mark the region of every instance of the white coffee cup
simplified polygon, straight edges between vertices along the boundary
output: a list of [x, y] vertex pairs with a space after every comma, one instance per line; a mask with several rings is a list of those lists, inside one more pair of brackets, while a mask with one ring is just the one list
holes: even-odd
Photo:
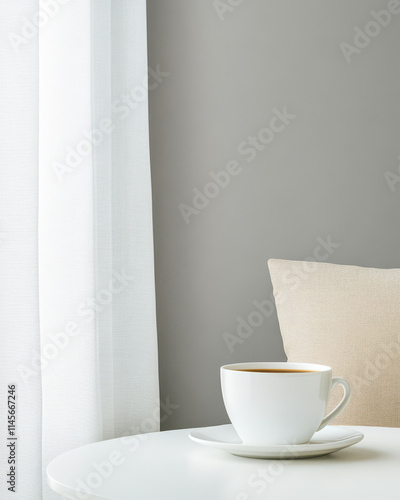
[[[351, 390], [347, 381], [340, 377], [332, 378], [332, 369], [328, 366], [304, 363], [266, 362], [251, 362], [226, 365], [221, 367], [221, 381], [224, 403], [231, 422], [245, 445], [272, 445], [281, 444], [286, 445], [307, 443], [315, 432], [322, 429], [346, 407], [350, 399]], [[336, 408], [324, 418], [332, 389], [338, 385], [342, 385], [344, 389], [344, 396]], [[261, 369], [274, 370], [294, 370], [294, 372], [263, 372], [245, 371]]]

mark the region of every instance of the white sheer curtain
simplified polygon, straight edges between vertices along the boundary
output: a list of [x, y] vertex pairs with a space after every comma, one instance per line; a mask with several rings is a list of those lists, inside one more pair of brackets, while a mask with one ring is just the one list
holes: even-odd
[[45, 484], [45, 468], [51, 459], [64, 451], [93, 441], [159, 429], [159, 408], [150, 172], [148, 147], [146, 9], [146, 0], [42, 0], [20, 0], [0, 3], [0, 25], [4, 40], [13, 32], [23, 36], [24, 23], [41, 24], [37, 34], [17, 44], [18, 38], [1, 45], [2, 84], [0, 88], [1, 110], [1, 166], [0, 235], [0, 294], [1, 360], [1, 409], [4, 405], [7, 384], [16, 382], [18, 386], [18, 488], [12, 498], [27, 500], [56, 499]]

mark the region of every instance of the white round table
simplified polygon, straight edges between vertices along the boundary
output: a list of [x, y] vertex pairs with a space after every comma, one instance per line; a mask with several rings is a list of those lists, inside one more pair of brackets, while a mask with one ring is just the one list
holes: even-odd
[[188, 434], [192, 429], [163, 432], [133, 436], [95, 443], [68, 452], [54, 459], [48, 467], [47, 474], [50, 487], [56, 492], [69, 499], [92, 500], [271, 500], [279, 499], [286, 500], [359, 500], [400, 500], [400, 428], [354, 427], [364, 433], [364, 440], [353, 446], [330, 455], [314, 458], [287, 461], [240, 458], [215, 449], [205, 448], [189, 439]]

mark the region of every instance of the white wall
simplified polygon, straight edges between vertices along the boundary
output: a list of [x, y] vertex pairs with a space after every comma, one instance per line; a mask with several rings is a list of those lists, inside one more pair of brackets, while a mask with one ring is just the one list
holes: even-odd
[[[239, 316], [246, 320], [255, 308], [254, 301], [270, 298], [271, 287], [266, 264], [268, 257], [303, 259], [312, 255], [329, 235], [337, 245], [326, 258], [331, 262], [380, 267], [400, 267], [400, 180], [390, 175], [392, 190], [384, 176], [389, 171], [398, 176], [400, 115], [400, 13], [381, 17], [388, 26], [379, 28], [370, 12], [385, 9], [400, 12], [399, 1], [367, 0], [228, 0], [149, 0], [148, 5], [150, 67], [169, 73], [150, 94], [151, 151], [153, 175], [161, 397], [181, 406], [163, 423], [164, 428], [210, 425], [226, 421], [219, 385], [219, 365], [236, 361], [285, 359], [275, 312], [262, 320], [260, 326], [246, 329], [248, 338], [228, 348], [223, 333], [236, 334]], [[209, 173], [224, 170], [230, 161], [230, 183], [202, 209], [184, 219], [179, 207], [181, 203], [193, 207], [194, 188], [201, 190], [211, 181]], [[356, 41], [365, 48], [347, 48], [349, 63], [339, 45], [343, 42], [354, 45], [355, 25], [364, 31], [367, 23], [367, 30], [380, 31], [370, 42], [361, 36]], [[245, 142], [265, 128], [282, 129], [271, 134], [266, 129], [260, 133], [269, 144], [258, 143], [259, 151], [251, 155]], [[293, 115], [286, 124], [273, 119], [276, 109]], [[218, 15], [215, 5], [228, 5], [239, 4]], [[323, 258], [327, 252], [317, 251]]]

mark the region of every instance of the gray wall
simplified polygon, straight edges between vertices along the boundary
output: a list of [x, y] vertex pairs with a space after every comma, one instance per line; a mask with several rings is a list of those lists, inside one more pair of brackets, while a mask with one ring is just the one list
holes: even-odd
[[[219, 366], [236, 361], [285, 359], [275, 312], [269, 310], [261, 320], [253, 301], [270, 298], [271, 285], [267, 270], [267, 258], [302, 259], [312, 257], [320, 239], [330, 238], [339, 245], [329, 256], [329, 262], [378, 267], [400, 267], [400, 178], [391, 176], [391, 189], [384, 173], [398, 174], [400, 115], [400, 14], [392, 14], [385, 28], [372, 23], [371, 10], [386, 9], [390, 1], [349, 0], [223, 0], [219, 5], [239, 4], [218, 15], [212, 0], [148, 0], [149, 66], [170, 73], [150, 95], [151, 154], [153, 177], [161, 399], [180, 405], [163, 424], [164, 429], [219, 424], [227, 421], [220, 393]], [[223, 176], [228, 185], [202, 209], [194, 207], [184, 222], [179, 205], [193, 206], [194, 188], [201, 190], [211, 181], [210, 173], [227, 169], [227, 163], [235, 175]], [[354, 45], [355, 25], [364, 30], [365, 25], [376, 38], [355, 40], [363, 49], [347, 47], [349, 63], [340, 47], [341, 41]], [[255, 159], [245, 143], [260, 132], [266, 144], [259, 142]], [[267, 131], [275, 109], [283, 110], [296, 117], [271, 122], [274, 132]], [[249, 316], [255, 327], [243, 327], [241, 339], [237, 334], [238, 316], [248, 323]], [[214, 186], [207, 186], [209, 195], [217, 194]], [[233, 343], [229, 349], [226, 332]]]

